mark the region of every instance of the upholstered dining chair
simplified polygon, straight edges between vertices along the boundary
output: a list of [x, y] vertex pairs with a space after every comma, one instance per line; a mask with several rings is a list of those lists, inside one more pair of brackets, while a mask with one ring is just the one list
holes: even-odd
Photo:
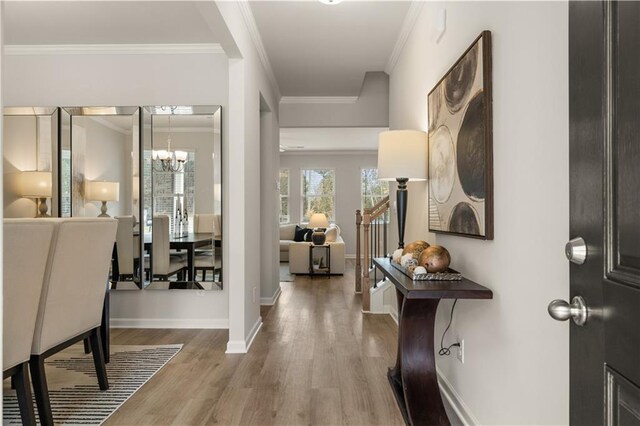
[[118, 222], [116, 238], [116, 248], [118, 271], [118, 276], [112, 278], [117, 281], [133, 280], [136, 260], [139, 260], [139, 244], [135, 245], [136, 241], [139, 243], [139, 235], [137, 239], [134, 235], [134, 216], [116, 216], [115, 218]]
[[54, 223], [56, 227], [44, 279], [31, 350], [30, 368], [40, 423], [44, 425], [53, 425], [54, 421], [52, 413], [44, 365], [46, 358], [88, 337], [89, 338], [100, 390], [109, 389], [100, 335], [100, 326], [112, 252], [117, 232], [117, 221], [110, 218], [66, 218], [64, 219], [40, 219]]
[[[152, 245], [152, 250], [151, 250], [153, 266], [153, 276], [167, 281], [169, 277], [177, 274], [179, 280], [183, 280], [185, 264], [181, 258], [174, 257], [170, 255], [169, 225], [170, 219], [168, 215], [161, 214], [153, 216]], [[145, 271], [149, 272], [150, 266], [149, 257], [145, 258]]]
[[[206, 281], [206, 277], [207, 271], [212, 271], [213, 279], [215, 281], [215, 273], [216, 269], [221, 269], [221, 258], [220, 254], [214, 251], [212, 245], [195, 251], [194, 266], [196, 272], [202, 271], [203, 281]], [[221, 226], [220, 215], [216, 214], [194, 214], [194, 233], [210, 233], [214, 235], [214, 239], [221, 237]]]
[[3, 227], [4, 239], [3, 266], [3, 379], [11, 376], [16, 389], [22, 424], [27, 425], [36, 425], [32, 399], [28, 368], [43, 282], [55, 225], [56, 224], [38, 219], [5, 219]]

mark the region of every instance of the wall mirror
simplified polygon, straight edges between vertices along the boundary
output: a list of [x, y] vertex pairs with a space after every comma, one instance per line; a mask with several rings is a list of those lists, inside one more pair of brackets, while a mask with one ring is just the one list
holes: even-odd
[[111, 290], [137, 290], [143, 287], [142, 278], [146, 260], [143, 256], [140, 219], [142, 215], [142, 202], [140, 195], [140, 117], [140, 107], [80, 107], [76, 108], [63, 108], [61, 113], [62, 133], [60, 155], [61, 184], [60, 194], [61, 217], [113, 217], [119, 221], [110, 274]]
[[54, 107], [9, 107], [4, 109], [3, 141], [3, 210], [5, 218], [18, 218], [59, 216], [58, 199], [58, 172], [57, 157], [59, 137], [59, 109]]
[[145, 270], [146, 277], [145, 288], [157, 290], [177, 289], [222, 290], [222, 175], [221, 106], [148, 106], [143, 109], [143, 137], [144, 141], [143, 170], [145, 195], [142, 216], [144, 227], [144, 246], [151, 259], [151, 268]]

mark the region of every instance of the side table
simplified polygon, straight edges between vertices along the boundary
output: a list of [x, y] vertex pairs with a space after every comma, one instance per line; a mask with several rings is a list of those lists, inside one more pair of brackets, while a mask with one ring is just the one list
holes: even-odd
[[[323, 274], [330, 278], [331, 252], [331, 246], [328, 244], [320, 245], [316, 245], [310, 242], [309, 247], [309, 275], [312, 277], [318, 274]], [[324, 249], [326, 256], [326, 266], [322, 268], [315, 269], [313, 263], [313, 255], [314, 249]]]

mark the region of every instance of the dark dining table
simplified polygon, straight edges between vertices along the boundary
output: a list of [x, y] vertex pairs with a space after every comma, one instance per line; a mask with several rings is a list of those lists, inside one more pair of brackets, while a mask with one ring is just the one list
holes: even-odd
[[[187, 277], [189, 281], [195, 281], [195, 267], [194, 265], [195, 249], [213, 244], [214, 238], [211, 233], [190, 233], [183, 236], [170, 236], [169, 243], [172, 250], [185, 250], [187, 253], [187, 265], [188, 273]], [[144, 247], [146, 251], [150, 251], [152, 244], [150, 234], [145, 234]]]

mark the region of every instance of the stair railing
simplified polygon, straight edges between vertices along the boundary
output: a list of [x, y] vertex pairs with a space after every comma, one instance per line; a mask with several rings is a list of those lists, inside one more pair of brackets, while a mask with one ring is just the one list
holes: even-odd
[[[364, 211], [356, 210], [356, 255], [355, 288], [356, 293], [362, 292], [362, 308], [365, 312], [370, 310], [370, 272], [376, 270], [373, 266], [373, 258], [387, 255], [387, 244], [389, 211], [390, 205], [388, 195], [382, 199], [382, 200], [372, 207], [364, 209]], [[363, 240], [361, 248], [361, 225], [363, 229]]]

